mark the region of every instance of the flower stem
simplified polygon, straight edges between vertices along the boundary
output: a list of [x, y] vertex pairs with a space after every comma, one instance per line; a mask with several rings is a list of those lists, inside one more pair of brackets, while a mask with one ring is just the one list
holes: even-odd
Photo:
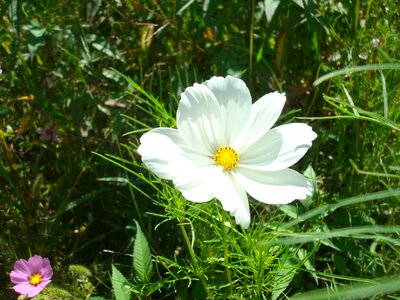
[[180, 222], [179, 221], [179, 225], [181, 229], [185, 242], [189, 252], [198, 276], [202, 284], [207, 295], [207, 299], [212, 299], [214, 298], [208, 288], [207, 283], [204, 276], [203, 271], [199, 266], [198, 261], [196, 257], [187, 233], [184, 225]]
[[254, 25], [254, 20], [255, 4], [255, 0], [252, 1], [251, 14], [250, 33], [249, 52], [249, 69], [250, 77], [252, 77], [253, 69], [253, 43]]
[[224, 262], [226, 266], [226, 274], [229, 285], [229, 295], [231, 296], [233, 293], [232, 274], [231, 270], [228, 265], [229, 264], [228, 251], [227, 230], [227, 226], [225, 226], [225, 213], [223, 210], [221, 213], [221, 219], [223, 233], [223, 237], [224, 257]]

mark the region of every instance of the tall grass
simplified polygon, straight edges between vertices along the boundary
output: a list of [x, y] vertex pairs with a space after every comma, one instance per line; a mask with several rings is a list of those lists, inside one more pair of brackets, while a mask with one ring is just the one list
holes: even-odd
[[[400, 9], [394, 1], [279, 1], [172, 1], [34, 1], [6, 0], [1, 4], [0, 51], [0, 227], [0, 298], [15, 299], [8, 276], [16, 259], [38, 254], [50, 258], [55, 272], [52, 285], [36, 298], [91, 299], [244, 299], [397, 299], [399, 290], [400, 109], [398, 34]], [[174, 127], [179, 95], [186, 87], [216, 75], [240, 75], [250, 88], [254, 99], [272, 90], [285, 91], [288, 100], [279, 124], [297, 121], [310, 123], [319, 136], [305, 158], [295, 166], [313, 181], [315, 194], [304, 201], [273, 207], [251, 202], [252, 223], [248, 231], [238, 227], [216, 201], [200, 204], [189, 203], [169, 182], [158, 179], [144, 167], [136, 150], [140, 136], [153, 127]], [[57, 134], [48, 139], [41, 137], [42, 128]]]

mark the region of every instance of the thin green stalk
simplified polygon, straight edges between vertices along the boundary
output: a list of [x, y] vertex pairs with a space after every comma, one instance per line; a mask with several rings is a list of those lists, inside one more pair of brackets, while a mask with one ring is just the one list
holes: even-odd
[[[137, 203], [136, 199], [132, 185], [128, 185], [130, 196], [132, 200], [139, 219], [140, 224], [144, 224], [143, 223], [142, 217], [140, 212], [138, 203]], [[116, 144], [118, 151], [121, 157], [123, 157], [122, 150], [119, 141], [117, 141]], [[125, 174], [126, 178], [129, 178], [128, 170], [124, 169], [123, 170]], [[133, 159], [135, 158], [133, 157], [132, 157]]]
[[360, 0], [357, 0], [355, 5], [355, 9], [354, 11], [355, 15], [354, 28], [354, 34], [356, 34], [358, 28], [359, 18], [360, 2]]
[[249, 51], [249, 69], [250, 77], [252, 77], [253, 71], [253, 41], [254, 23], [254, 18], [255, 4], [255, 0], [252, 0], [251, 16], [250, 31]]
[[229, 262], [229, 258], [228, 255], [229, 255], [227, 239], [227, 226], [225, 226], [225, 213], [223, 210], [221, 213], [221, 221], [223, 233], [223, 237], [224, 257], [224, 262], [226, 266], [226, 274], [229, 285], [229, 295], [230, 297], [233, 293], [232, 274], [230, 267], [228, 266]]
[[387, 120], [388, 118], [388, 101], [387, 96], [386, 81], [384, 75], [382, 71], [380, 71], [382, 86], [382, 90], [384, 106], [384, 116]]
[[198, 261], [196, 257], [190, 241], [188, 235], [184, 226], [180, 221], [179, 223], [185, 242], [189, 252], [198, 276], [205, 290], [207, 295], [207, 299], [213, 299], [213, 297], [209, 289], [208, 288], [207, 283], [204, 276], [203, 271], [199, 266]]

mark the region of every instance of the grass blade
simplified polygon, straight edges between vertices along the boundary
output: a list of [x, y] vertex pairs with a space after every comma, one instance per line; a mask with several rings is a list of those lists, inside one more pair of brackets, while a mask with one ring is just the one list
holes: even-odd
[[327, 239], [343, 237], [350, 237], [358, 239], [376, 239], [385, 240], [399, 246], [400, 245], [400, 241], [386, 236], [381, 235], [377, 235], [377, 233], [388, 233], [400, 234], [400, 226], [381, 226], [375, 225], [373, 226], [367, 226], [351, 227], [336, 229], [330, 231], [318, 232], [295, 233], [289, 232], [276, 232], [277, 235], [282, 236], [290, 236], [283, 238], [279, 238], [273, 241], [273, 244], [284, 245], [288, 245], [304, 243]]
[[400, 64], [398, 63], [392, 63], [388, 64], [373, 64], [369, 65], [359, 66], [348, 68], [343, 69], [331, 72], [322, 76], [316, 80], [312, 85], [316, 86], [327, 80], [338, 76], [343, 75], [350, 73], [360, 72], [365, 71], [388, 70], [400, 70]]
[[370, 283], [366, 284], [356, 284], [352, 286], [347, 286], [339, 289], [335, 291], [324, 289], [316, 290], [291, 297], [292, 300], [321, 300], [328, 299], [332, 300], [337, 299], [359, 299], [364, 298], [375, 299], [375, 296], [380, 295], [389, 294], [400, 290], [400, 275], [396, 275], [391, 277], [383, 277], [377, 280], [376, 280], [375, 284]]
[[299, 216], [298, 219], [289, 222], [281, 226], [280, 225], [280, 229], [284, 229], [298, 224], [313, 217], [324, 214], [324, 213], [331, 212], [340, 207], [351, 205], [358, 203], [366, 202], [391, 197], [400, 197], [400, 189], [393, 190], [383, 191], [353, 197], [347, 198], [342, 200], [337, 203], [331, 204], [326, 204], [309, 211]]

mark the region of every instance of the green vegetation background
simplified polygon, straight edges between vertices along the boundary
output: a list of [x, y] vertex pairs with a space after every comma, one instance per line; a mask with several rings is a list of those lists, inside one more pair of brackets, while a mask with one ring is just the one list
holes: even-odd
[[[130, 162], [140, 159], [133, 146], [145, 129], [171, 124], [181, 92], [188, 86], [216, 75], [238, 75], [248, 84], [254, 99], [274, 90], [285, 91], [288, 99], [281, 123], [292, 121], [297, 117], [312, 117], [306, 120], [319, 135], [308, 154], [296, 167], [301, 172], [311, 165], [316, 174], [318, 190], [308, 209], [338, 202], [344, 198], [386, 190], [393, 191], [399, 189], [400, 163], [400, 134], [398, 125], [400, 118], [400, 71], [391, 68], [381, 71], [370, 70], [337, 76], [316, 86], [312, 83], [325, 73], [344, 68], [372, 64], [397, 64], [400, 57], [399, 21], [400, 11], [397, 1], [280, 1], [212, 1], [134, 0], [40, 1], [2, 0], [0, 26], [0, 251], [0, 299], [14, 299], [8, 277], [15, 260], [37, 254], [50, 258], [55, 270], [54, 283], [64, 288], [79, 287], [81, 295], [100, 295], [111, 298], [111, 263], [129, 272], [136, 228], [134, 220], [138, 220], [151, 246], [153, 254], [173, 258], [184, 246], [174, 223], [154, 229], [164, 218], [146, 213], [163, 215], [164, 209], [143, 197], [134, 189], [149, 190], [144, 182], [94, 153], [107, 154], [127, 159], [121, 164], [131, 167]], [[348, 283], [350, 278], [374, 278], [400, 273], [399, 244], [368, 239], [364, 240], [350, 237], [325, 241], [313, 254], [311, 264], [319, 273], [313, 276], [305, 270], [299, 270], [288, 291], [288, 295], [330, 285]], [[399, 226], [400, 196], [396, 196], [340, 208], [323, 218], [315, 218], [297, 226], [295, 230], [302, 232], [368, 225]], [[252, 222], [278, 217], [284, 222], [307, 210], [297, 203], [279, 208], [253, 204]], [[169, 114], [161, 117], [154, 106], [144, 113], [140, 93], [131, 87], [119, 72], [133, 79], [138, 85], [164, 105]], [[90, 285], [75, 281], [73, 265], [82, 265], [91, 270]], [[174, 298], [174, 289], [186, 289], [188, 282], [164, 287], [154, 297]], [[369, 115], [375, 122], [357, 119], [360, 110], [377, 114]], [[390, 236], [398, 240], [398, 233]]]

